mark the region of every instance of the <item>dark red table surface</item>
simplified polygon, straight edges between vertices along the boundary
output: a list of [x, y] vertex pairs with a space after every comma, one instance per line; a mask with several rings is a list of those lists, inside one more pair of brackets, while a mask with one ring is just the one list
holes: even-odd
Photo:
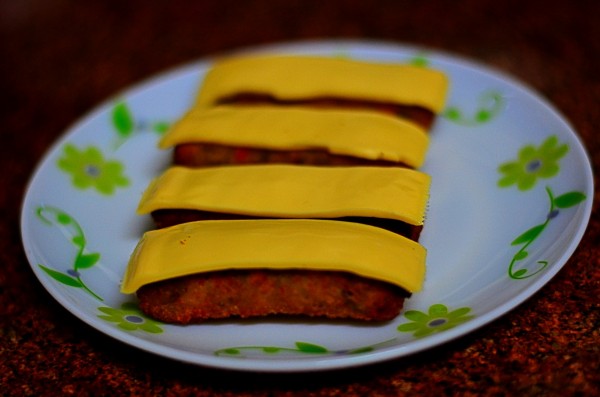
[[286, 41], [339, 38], [381, 40], [428, 47], [465, 56], [515, 76], [553, 103], [576, 128], [587, 148], [597, 176], [600, 163], [600, 22], [600, 2], [592, 1], [333, 1], [329, 0], [265, 1], [141, 1], [0, 0], [0, 123], [3, 142], [0, 202], [2, 221], [0, 232], [0, 394], [27, 395], [143, 395], [256, 396], [279, 395], [340, 396], [363, 395], [502, 395], [527, 396], [550, 395], [600, 395], [600, 223], [596, 193], [591, 222], [579, 247], [559, 274], [524, 304], [484, 328], [437, 348], [405, 358], [347, 370], [302, 374], [259, 374], [217, 370], [179, 363], [128, 347], [84, 324], [54, 300], [36, 279], [24, 255], [19, 229], [20, 207], [28, 180], [46, 149], [78, 118], [121, 90], [166, 69], [219, 52], [252, 45]]

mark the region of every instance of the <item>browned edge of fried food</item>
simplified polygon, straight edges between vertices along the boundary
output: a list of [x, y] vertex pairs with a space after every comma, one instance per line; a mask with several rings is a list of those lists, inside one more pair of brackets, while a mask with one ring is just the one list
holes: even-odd
[[284, 164], [326, 166], [398, 166], [406, 168], [413, 168], [403, 163], [380, 160], [371, 160], [358, 158], [350, 156], [332, 154], [323, 149], [279, 150], [224, 145], [207, 143], [194, 142], [192, 143], [184, 143], [176, 145], [173, 154], [173, 163], [177, 165], [196, 168], [200, 167], [219, 166], [231, 164], [241, 165], [260, 164]]
[[431, 110], [418, 106], [393, 103], [389, 102], [363, 99], [331, 97], [326, 96], [297, 99], [279, 99], [269, 94], [259, 93], [250, 93], [242, 92], [231, 96], [220, 98], [216, 104], [239, 105], [268, 105], [291, 106], [303, 106], [315, 108], [332, 109], [358, 109], [371, 110], [387, 114], [398, 116], [409, 120], [421, 126], [427, 131], [431, 128], [435, 115]]
[[340, 271], [285, 270], [249, 269], [247, 270], [227, 270], [190, 275], [145, 285], [139, 289], [137, 293], [141, 310], [148, 315], [163, 322], [181, 324], [199, 323], [204, 321], [237, 318], [263, 318], [267, 316], [315, 317], [336, 320], [346, 320], [372, 322], [382, 322], [394, 319], [402, 309], [404, 301], [411, 294], [398, 286]]
[[[156, 210], [151, 213], [154, 222], [157, 228], [162, 228], [184, 223], [196, 221], [213, 220], [232, 220], [255, 219], [273, 219], [275, 218], [235, 214], [185, 209], [162, 209]], [[327, 218], [329, 220], [345, 221], [374, 226], [390, 231], [408, 238], [414, 241], [418, 241], [423, 225], [412, 225], [402, 221], [391, 219], [370, 217], [348, 216], [347, 217]]]

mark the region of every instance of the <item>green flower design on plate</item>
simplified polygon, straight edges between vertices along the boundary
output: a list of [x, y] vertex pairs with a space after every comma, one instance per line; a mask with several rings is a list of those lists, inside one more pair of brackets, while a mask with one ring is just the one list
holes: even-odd
[[50, 206], [39, 206], [36, 210], [36, 214], [40, 220], [49, 226], [55, 226], [62, 232], [77, 249], [76, 255], [73, 261], [72, 267], [63, 272], [55, 270], [41, 264], [37, 264], [44, 272], [57, 281], [67, 286], [81, 288], [100, 301], [104, 300], [88, 287], [82, 278], [82, 271], [91, 268], [96, 265], [100, 258], [100, 254], [96, 252], [88, 252], [86, 247], [87, 241], [83, 230], [79, 223], [70, 215], [58, 208]]
[[105, 314], [98, 315], [98, 317], [106, 321], [116, 323], [118, 327], [126, 331], [133, 331], [140, 330], [146, 332], [155, 334], [162, 333], [163, 331], [158, 322], [143, 315], [135, 303], [131, 302], [127, 302], [121, 305], [121, 309], [117, 309], [109, 307], [99, 307], [98, 310]]
[[97, 147], [91, 146], [81, 150], [71, 144], [66, 144], [63, 149], [63, 154], [57, 163], [60, 169], [71, 175], [72, 184], [79, 189], [95, 188], [100, 193], [106, 195], [112, 195], [117, 187], [125, 187], [129, 185], [129, 180], [123, 173], [124, 167], [121, 162], [113, 160], [106, 160], [101, 152]]
[[415, 338], [421, 338], [436, 333], [442, 332], [452, 328], [475, 317], [467, 314], [472, 310], [468, 307], [463, 307], [449, 312], [448, 307], [442, 304], [435, 304], [430, 306], [427, 313], [416, 310], [408, 310], [403, 315], [412, 322], [402, 324], [397, 327], [398, 332], [411, 332]]
[[466, 116], [463, 110], [456, 106], [448, 106], [446, 110], [442, 113], [442, 116], [455, 123], [460, 125], [474, 127], [490, 122], [499, 115], [505, 104], [505, 99], [501, 93], [494, 91], [484, 91], [479, 97], [478, 105], [474, 112], [470, 116]]
[[429, 61], [428, 57], [426, 53], [420, 52], [413, 56], [408, 62], [411, 66], [421, 67], [425, 68], [429, 66]]
[[312, 354], [322, 354], [329, 353], [328, 349], [320, 345], [306, 342], [296, 342], [294, 348], [289, 348], [273, 346], [240, 346], [221, 349], [214, 352], [216, 356], [222, 355], [241, 356], [242, 352], [256, 350], [268, 354], [273, 354], [285, 352]]
[[111, 122], [118, 137], [119, 141], [116, 146], [118, 147], [137, 132], [151, 131], [160, 135], [164, 134], [170, 128], [170, 122], [162, 120], [156, 121], [151, 121], [143, 119], [135, 119], [131, 109], [126, 100], [121, 100], [114, 104], [111, 110]]
[[567, 144], [559, 144], [557, 136], [553, 135], [548, 138], [537, 148], [533, 145], [527, 145], [519, 150], [518, 157], [515, 161], [505, 162], [498, 167], [498, 170], [502, 175], [498, 182], [498, 187], [508, 187], [516, 184], [519, 190], [524, 191], [533, 188], [538, 178], [550, 178], [558, 174], [560, 168], [558, 162], [561, 158], [565, 156], [569, 148]]
[[559, 216], [561, 210], [575, 206], [586, 199], [586, 195], [578, 191], [571, 191], [560, 195], [556, 197], [550, 187], [546, 187], [549, 203], [549, 209], [543, 223], [537, 225], [530, 228], [521, 234], [511, 242], [512, 247], [522, 245], [519, 250], [513, 257], [509, 265], [508, 272], [509, 277], [516, 280], [525, 279], [533, 276], [539, 273], [547, 267], [549, 261], [541, 260], [537, 261], [538, 266], [537, 270], [533, 270], [526, 267], [517, 269], [517, 263], [529, 257], [528, 247], [541, 235], [552, 220]]
[[294, 347], [268, 346], [262, 346], [258, 345], [229, 347], [217, 350], [213, 353], [218, 356], [225, 356], [241, 358], [246, 358], [253, 353], [260, 353], [270, 355], [284, 353], [318, 355], [353, 355], [366, 353], [374, 351], [378, 346], [387, 344], [395, 339], [391, 339], [371, 345], [356, 347], [351, 349], [331, 350], [324, 346], [314, 343], [298, 341], [294, 343]]

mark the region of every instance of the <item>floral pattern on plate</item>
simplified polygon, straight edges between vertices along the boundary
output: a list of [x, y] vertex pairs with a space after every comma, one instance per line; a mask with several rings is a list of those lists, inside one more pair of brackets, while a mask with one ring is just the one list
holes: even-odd
[[472, 310], [468, 307], [463, 307], [453, 310], [449, 310], [447, 306], [438, 303], [430, 306], [426, 312], [415, 310], [409, 310], [404, 313], [404, 317], [412, 322], [400, 324], [396, 329], [400, 332], [406, 332], [411, 333], [416, 338], [422, 338], [432, 334], [445, 331], [454, 327], [475, 317], [467, 314]]
[[100, 149], [94, 146], [89, 146], [81, 150], [72, 144], [66, 143], [63, 149], [63, 156], [58, 160], [57, 165], [61, 170], [70, 175], [72, 183], [75, 188], [84, 190], [90, 188], [94, 188], [100, 193], [104, 195], [112, 195], [117, 188], [123, 188], [129, 186], [130, 182], [128, 178], [124, 175], [124, 166], [122, 162], [114, 160], [106, 160]]
[[117, 327], [125, 331], [131, 332], [140, 330], [148, 333], [157, 334], [164, 332], [160, 322], [153, 320], [142, 313], [135, 302], [124, 302], [119, 309], [104, 306], [98, 307], [98, 310], [104, 314], [97, 315], [98, 317], [108, 322], [115, 323]]
[[499, 166], [498, 169], [502, 176], [498, 183], [500, 187], [504, 188], [516, 185], [519, 190], [523, 191], [532, 189], [539, 178], [551, 178], [557, 175], [560, 169], [559, 160], [566, 155], [569, 149], [568, 145], [564, 144], [559, 144], [558, 139], [554, 134], [545, 140], [538, 148], [533, 145], [526, 145], [520, 149], [517, 160], [504, 163]]
[[69, 287], [80, 288], [85, 291], [96, 299], [102, 301], [103, 299], [86, 285], [82, 278], [82, 271], [92, 267], [100, 260], [100, 254], [96, 252], [87, 252], [86, 248], [87, 242], [84, 232], [78, 222], [70, 215], [64, 211], [58, 208], [49, 206], [39, 206], [36, 211], [37, 216], [41, 221], [49, 226], [54, 226], [60, 229], [62, 233], [76, 249], [76, 252], [71, 267], [63, 270], [62, 272], [48, 267], [41, 264], [37, 264], [46, 274], [55, 280]]

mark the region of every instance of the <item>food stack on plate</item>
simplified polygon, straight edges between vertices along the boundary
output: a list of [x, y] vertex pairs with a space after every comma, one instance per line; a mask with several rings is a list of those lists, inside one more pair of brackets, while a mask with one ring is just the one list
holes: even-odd
[[132, 255], [122, 285], [122, 293], [136, 293], [142, 311], [163, 322], [182, 324], [229, 318], [261, 318], [267, 316], [296, 316], [371, 322], [389, 321], [400, 313], [405, 299], [422, 288], [425, 275], [426, 250], [418, 241], [423, 226], [429, 194], [430, 177], [419, 170], [426, 157], [431, 126], [444, 104], [448, 83], [446, 76], [437, 70], [403, 64], [385, 64], [330, 57], [275, 55], [231, 57], [216, 62], [206, 75], [192, 108], [164, 135], [159, 147], [173, 150], [173, 164], [145, 190], [137, 212], [151, 215], [157, 228], [144, 234]]

